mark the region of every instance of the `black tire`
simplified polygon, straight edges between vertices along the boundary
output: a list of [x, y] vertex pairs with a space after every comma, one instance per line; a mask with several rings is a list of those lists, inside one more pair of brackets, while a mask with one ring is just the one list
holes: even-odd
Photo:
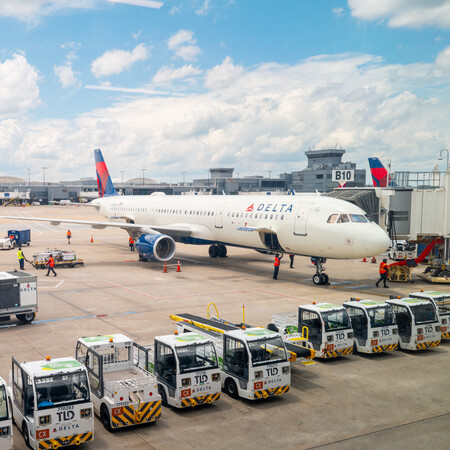
[[324, 277], [324, 283], [322, 284], [329, 284], [329, 278], [327, 274], [325, 273], [321, 275]]
[[104, 404], [102, 404], [100, 412], [100, 416], [102, 423], [104, 427], [107, 431], [112, 432], [111, 422], [109, 412], [107, 406]]
[[30, 443], [30, 438], [27, 424], [25, 423], [27, 422], [23, 422], [22, 427], [22, 432], [26, 446], [28, 447], [26, 448], [31, 448]]
[[169, 406], [167, 398], [167, 395], [163, 386], [162, 385], [158, 385], [158, 393], [160, 394], [161, 398], [162, 405], [166, 407], [170, 407]]
[[225, 390], [228, 395], [232, 398], [237, 399], [239, 395], [238, 394], [238, 390], [236, 384], [232, 379], [228, 378], [225, 383]]
[[221, 257], [226, 257], [227, 255], [227, 248], [226, 246], [221, 244], [222, 245], [218, 245], [218, 256]]
[[316, 273], [315, 275], [314, 273], [312, 280], [315, 285], [322, 285], [324, 282], [324, 276], [323, 278], [322, 274]]
[[27, 246], [31, 245], [29, 244], [31, 243], [27, 242]]
[[75, 265], [71, 263], [67, 266], [70, 268], [73, 268], [74, 266]]
[[24, 323], [31, 323], [35, 318], [35, 313], [27, 313], [25, 314], [20, 314], [16, 316], [18, 320], [22, 321]]
[[218, 246], [216, 245], [211, 245], [209, 248], [208, 253], [209, 251], [209, 256], [212, 258], [216, 258], [218, 256], [219, 252]]

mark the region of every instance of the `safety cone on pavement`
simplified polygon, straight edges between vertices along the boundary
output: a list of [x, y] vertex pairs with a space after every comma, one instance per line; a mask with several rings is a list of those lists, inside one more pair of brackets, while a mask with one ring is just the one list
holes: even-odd
[[376, 258], [377, 257], [373, 256], [371, 262], [372, 263], [376, 263], [377, 261], [376, 262]]
[[93, 235], [91, 235], [91, 239], [90, 242], [93, 243], [94, 242], [93, 237]]
[[176, 272], [181, 272], [181, 269], [180, 262], [178, 259]]
[[367, 262], [366, 258], [364, 258], [363, 257], [362, 262]]
[[164, 265], [163, 273], [168, 273], [167, 270], [167, 262], [165, 262]]

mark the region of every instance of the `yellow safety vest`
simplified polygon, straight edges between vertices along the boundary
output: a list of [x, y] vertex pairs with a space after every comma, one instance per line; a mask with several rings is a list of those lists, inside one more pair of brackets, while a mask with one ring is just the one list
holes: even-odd
[[23, 256], [22, 250], [18, 250], [17, 255], [19, 260], [24, 259], [24, 254]]

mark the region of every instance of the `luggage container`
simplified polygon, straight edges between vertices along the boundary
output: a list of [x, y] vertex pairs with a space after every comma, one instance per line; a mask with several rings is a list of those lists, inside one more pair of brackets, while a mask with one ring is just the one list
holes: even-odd
[[30, 234], [30, 229], [26, 229], [24, 230], [9, 230], [8, 232], [8, 236], [12, 236], [14, 237], [15, 245], [25, 245], [29, 246], [30, 244], [31, 239]]
[[436, 308], [434, 304], [428, 300], [424, 299], [410, 298], [401, 298], [399, 299], [390, 299], [386, 301], [393, 309], [398, 327], [399, 341], [399, 345], [401, 349], [412, 350], [422, 350], [435, 347], [439, 345], [441, 340], [441, 327]]
[[434, 304], [437, 309], [438, 314], [441, 324], [441, 339], [450, 339], [450, 293], [441, 292], [437, 291], [421, 291], [419, 292], [414, 292], [409, 295], [412, 298], [417, 298], [430, 300]]
[[90, 398], [89, 381], [85, 367], [72, 357], [52, 359], [48, 356], [45, 360], [19, 363], [16, 359], [12, 357], [12, 368], [7, 392], [12, 409], [13, 418], [18, 428], [22, 433], [27, 446], [36, 450], [61, 448], [92, 441], [94, 436], [94, 427], [93, 406]]
[[395, 317], [392, 308], [385, 301], [363, 300], [352, 299], [343, 303], [350, 317], [353, 330], [354, 340], [354, 345], [357, 351], [361, 353], [378, 353], [396, 350], [398, 347], [398, 328], [395, 321]]
[[33, 321], [38, 308], [37, 277], [26, 272], [22, 271], [9, 271], [5, 272], [0, 272], [0, 321], [8, 321], [13, 314], [21, 321], [25, 323], [29, 323]]
[[0, 375], [0, 450], [9, 450], [13, 449], [13, 431], [11, 413], [8, 403], [6, 389], [6, 383]]

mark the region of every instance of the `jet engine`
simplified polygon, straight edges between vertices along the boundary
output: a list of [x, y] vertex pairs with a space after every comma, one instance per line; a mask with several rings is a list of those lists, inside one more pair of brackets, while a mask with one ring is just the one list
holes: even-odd
[[142, 234], [136, 242], [136, 248], [140, 256], [146, 260], [159, 261], [163, 262], [170, 260], [174, 256], [176, 247], [175, 241], [170, 236], [161, 234]]

